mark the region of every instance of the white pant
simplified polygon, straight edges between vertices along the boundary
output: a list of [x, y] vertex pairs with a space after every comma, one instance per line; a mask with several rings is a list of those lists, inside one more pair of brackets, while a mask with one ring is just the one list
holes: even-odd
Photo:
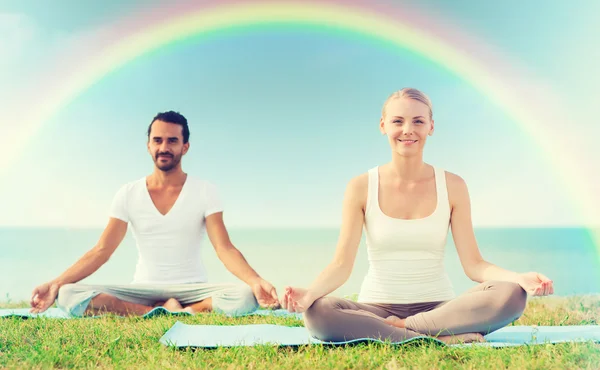
[[175, 298], [183, 305], [187, 305], [201, 301], [208, 298], [212, 298], [212, 308], [213, 312], [226, 314], [232, 316], [244, 315], [255, 311], [259, 306], [257, 301], [251, 289], [246, 285], [240, 285], [225, 283], [216, 284], [206, 283], [151, 285], [145, 284], [110, 285], [91, 285], [75, 283], [62, 286], [59, 290], [57, 301], [57, 306], [68, 314], [74, 316], [82, 316], [91, 300], [101, 293], [107, 294], [123, 301], [149, 306], [153, 306], [158, 302], [163, 302], [170, 298]]

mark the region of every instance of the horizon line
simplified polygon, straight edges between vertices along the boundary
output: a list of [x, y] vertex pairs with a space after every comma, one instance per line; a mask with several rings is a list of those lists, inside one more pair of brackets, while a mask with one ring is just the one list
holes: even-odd
[[[473, 229], [586, 229], [588, 230], [593, 229], [600, 230], [600, 224], [596, 225], [570, 224], [553, 224], [509, 225], [483, 225], [473, 225]], [[230, 230], [336, 230], [340, 229], [341, 225], [299, 225], [295, 226], [289, 225], [234, 225], [232, 226], [225, 226]], [[19, 229], [30, 229], [63, 230], [102, 230], [106, 226], [80, 226], [58, 225], [0, 225], [0, 230]], [[128, 231], [132, 228], [128, 225]]]

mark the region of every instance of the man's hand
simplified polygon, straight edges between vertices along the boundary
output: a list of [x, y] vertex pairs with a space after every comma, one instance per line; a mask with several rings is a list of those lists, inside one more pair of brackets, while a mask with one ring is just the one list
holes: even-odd
[[35, 288], [32, 293], [32, 297], [30, 303], [32, 308], [30, 312], [35, 314], [44, 312], [54, 303], [58, 294], [59, 286], [55, 282], [50, 282], [41, 285]]
[[280, 308], [278, 297], [275, 288], [268, 282], [261, 278], [259, 278], [256, 282], [251, 285], [252, 290], [260, 306], [266, 308], [276, 309]]

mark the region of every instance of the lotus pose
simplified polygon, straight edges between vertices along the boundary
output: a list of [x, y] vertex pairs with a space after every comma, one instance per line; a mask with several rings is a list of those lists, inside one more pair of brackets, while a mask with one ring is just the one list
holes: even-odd
[[[469, 193], [464, 180], [459, 176], [424, 162], [423, 153], [427, 138], [435, 133], [432, 106], [428, 97], [417, 89], [406, 88], [392, 94], [384, 104], [379, 128], [382, 134], [387, 136], [392, 155], [391, 162], [373, 168], [349, 181], [344, 197], [340, 235], [333, 260], [308, 288], [286, 287], [281, 301], [282, 307], [291, 312], [304, 312], [305, 325], [313, 336], [324, 341], [342, 341], [360, 338], [372, 338], [396, 342], [419, 336], [433, 336], [445, 342], [483, 341], [483, 336], [507, 325], [521, 316], [526, 306], [527, 294], [538, 295], [553, 294], [553, 282], [545, 276], [536, 272], [520, 273], [508, 271], [484, 260], [479, 251], [472, 225]], [[351, 274], [363, 228], [366, 233], [369, 267], [356, 302], [327, 295], [342, 285]], [[456, 297], [443, 263], [447, 235], [450, 227], [464, 273], [479, 285]]]
[[[147, 149], [154, 163], [154, 173], [121, 186], [115, 195], [110, 210], [109, 221], [96, 246], [57, 278], [34, 289], [31, 301], [32, 313], [42, 313], [57, 300], [58, 307], [74, 316], [96, 315], [108, 312], [125, 315], [144, 315], [158, 306], [163, 306], [173, 312], [186, 311], [190, 313], [214, 311], [236, 316], [249, 313], [260, 307], [279, 307], [279, 301], [274, 287], [257, 274], [230, 240], [223, 219], [223, 208], [216, 188], [212, 183], [189, 175], [182, 170], [181, 159], [188, 152], [190, 132], [186, 118], [180, 114], [172, 111], [158, 114], [151, 122], [148, 128]], [[133, 282], [125, 285], [91, 285], [79, 283], [106, 263], [125, 237], [129, 224], [133, 230], [139, 255]], [[200, 249], [206, 233], [225, 267], [246, 284], [208, 283]]]

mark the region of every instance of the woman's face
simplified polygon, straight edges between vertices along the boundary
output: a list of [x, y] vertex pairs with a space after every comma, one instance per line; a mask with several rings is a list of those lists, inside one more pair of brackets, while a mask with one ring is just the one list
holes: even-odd
[[430, 112], [428, 106], [416, 100], [405, 98], [398, 98], [388, 102], [385, 108], [385, 115], [381, 117], [380, 126], [380, 130], [383, 134], [387, 135], [392, 151], [403, 156], [411, 156], [421, 154], [427, 137], [433, 134], [434, 121], [430, 119]]

